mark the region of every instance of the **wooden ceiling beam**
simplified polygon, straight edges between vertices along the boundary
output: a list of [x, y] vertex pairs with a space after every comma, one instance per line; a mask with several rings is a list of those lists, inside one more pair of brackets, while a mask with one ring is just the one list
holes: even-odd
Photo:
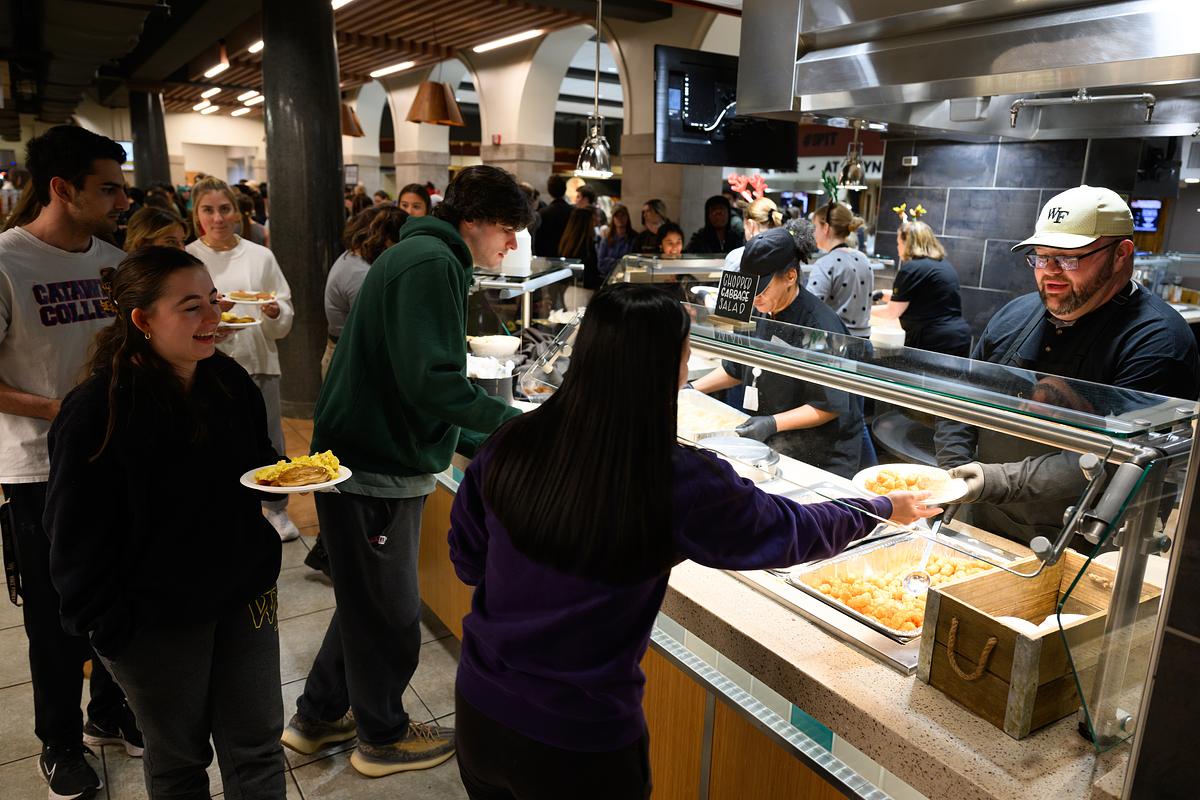
[[457, 50], [450, 47], [398, 37], [382, 36], [339, 30], [336, 35], [339, 47], [367, 48], [390, 52], [400, 51], [428, 56], [443, 60], [456, 57]]

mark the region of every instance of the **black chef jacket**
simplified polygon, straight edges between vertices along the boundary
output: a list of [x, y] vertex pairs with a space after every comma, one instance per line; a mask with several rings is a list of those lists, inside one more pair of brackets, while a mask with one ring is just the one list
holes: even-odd
[[896, 276], [891, 297], [895, 302], [908, 302], [908, 307], [898, 320], [906, 334], [904, 346], [966, 357], [970, 350], [970, 328], [962, 316], [961, 301], [957, 273], [949, 262], [923, 258], [903, 262]]
[[[858, 397], [842, 391], [764, 371], [756, 379], [748, 366], [724, 360], [723, 369], [747, 386], [756, 384], [759, 394], [759, 410], [748, 412], [757, 415], [772, 415], [806, 405], [837, 414], [838, 418], [813, 428], [780, 432], [767, 439], [766, 444], [780, 453], [849, 479], [859, 470], [863, 431], [862, 405]], [[851, 339], [844, 325], [833, 310], [801, 287], [793, 303], [771, 318], [755, 313], [756, 328], [754, 336], [768, 341], [778, 339], [793, 347], [809, 350], [823, 350], [839, 355], [844, 341], [837, 336], [814, 340], [810, 332], [789, 326], [827, 331]], [[864, 341], [856, 340], [845, 346], [861, 347], [870, 346]]]
[[[1167, 303], [1134, 283], [1107, 303], [1068, 326], [1050, 316], [1036, 292], [1014, 299], [992, 318], [972, 353], [973, 359], [1128, 389], [1129, 393], [1107, 391], [1091, 397], [1068, 397], [1064, 403], [1100, 415], [1128, 413], [1138, 406], [1137, 391], [1193, 400], [1200, 396], [1200, 359], [1190, 327]], [[1000, 505], [976, 504], [970, 508], [970, 521], [994, 532], [1027, 542], [1038, 534], [1053, 539], [1061, 528], [1064, 508], [1080, 496], [1086, 481], [1075, 466], [1079, 457], [1029, 442], [956, 423], [940, 422], [936, 434], [939, 464], [948, 467], [968, 462], [1011, 463], [1030, 457], [1046, 457], [1046, 468], [1033, 471], [1019, 501]], [[1027, 374], [1012, 374], [1005, 384], [993, 387], [1010, 394], [1045, 399], [1046, 391], [1066, 386], [1049, 378], [1032, 385]], [[975, 383], [997, 382], [994, 375]]]

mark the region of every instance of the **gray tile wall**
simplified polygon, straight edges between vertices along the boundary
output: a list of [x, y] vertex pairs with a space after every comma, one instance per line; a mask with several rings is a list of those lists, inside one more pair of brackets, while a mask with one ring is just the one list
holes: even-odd
[[[947, 259], [958, 271], [965, 317], [977, 337], [994, 312], [1015, 296], [1035, 290], [1034, 278], [1020, 257], [1010, 252], [1012, 246], [1032, 233], [1037, 214], [1044, 203], [1061, 190], [1084, 183], [1108, 186], [1121, 193], [1132, 190], [1141, 146], [1138, 140], [1010, 142], [977, 144], [934, 140], [887, 140], [885, 153], [876, 248], [882, 254], [895, 257], [895, 234], [899, 218], [890, 210], [901, 203], [921, 205], [929, 212], [921, 219], [931, 226], [947, 250]], [[919, 159], [916, 168], [903, 167], [901, 158], [914, 154]]]

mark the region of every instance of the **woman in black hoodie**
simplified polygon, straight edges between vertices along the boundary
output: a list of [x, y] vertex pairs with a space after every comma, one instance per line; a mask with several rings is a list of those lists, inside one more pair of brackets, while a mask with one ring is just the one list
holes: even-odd
[[66, 397], [48, 435], [52, 458], [44, 523], [51, 539], [50, 574], [60, 593], [64, 627], [75, 635], [89, 634], [94, 648], [126, 692], [146, 736], [145, 771], [149, 796], [208, 797], [209, 736], [215, 743], [226, 792], [240, 797], [284, 798], [285, 792], [275, 584], [280, 566], [280, 540], [260, 511], [260, 494], [239, 484], [242, 473], [278, 459], [268, 438], [263, 398], [243, 368], [215, 350], [219, 318], [218, 294], [205, 267], [189, 253], [156, 246], [136, 251], [101, 279], [116, 319], [97, 336], [89, 377]]

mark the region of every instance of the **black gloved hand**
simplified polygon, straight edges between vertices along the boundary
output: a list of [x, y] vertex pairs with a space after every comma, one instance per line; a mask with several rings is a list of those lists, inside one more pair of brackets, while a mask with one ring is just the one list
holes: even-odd
[[754, 416], [735, 428], [735, 432], [740, 436], [763, 442], [777, 432], [777, 424], [774, 416]]

